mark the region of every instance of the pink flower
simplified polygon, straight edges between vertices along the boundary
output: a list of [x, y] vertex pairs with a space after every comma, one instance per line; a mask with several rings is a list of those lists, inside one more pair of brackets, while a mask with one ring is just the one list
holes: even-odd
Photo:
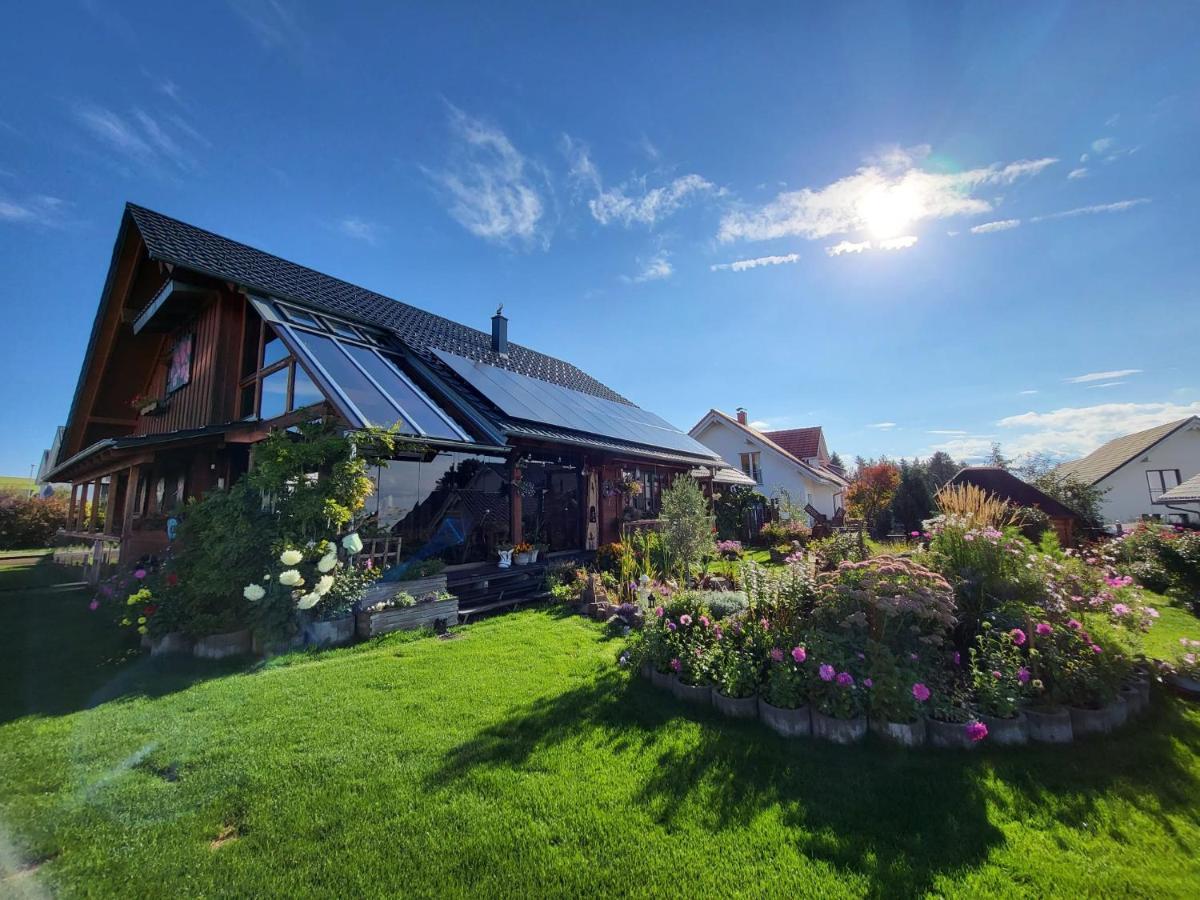
[[1155, 619], [1159, 617], [1159, 613], [1156, 608], [1150, 607], [1145, 607], [1145, 612], [1148, 617]]
[[914, 698], [919, 702], [925, 702], [931, 697], [931, 690], [924, 684], [919, 682], [913, 684], [911, 691]]
[[141, 580], [145, 578], [147, 574], [146, 570], [142, 568], [137, 568], [133, 574], [134, 578]]
[[791, 652], [792, 657], [797, 664], [802, 663], [806, 660], [807, 656], [806, 649], [801, 646], [795, 646]]
[[956, 651], [953, 654], [953, 662], [955, 666], [961, 666], [961, 656], [960, 652]]
[[972, 542], [975, 538], [975, 535], [971, 533], [964, 534], [964, 541]]
[[781, 648], [775, 647], [770, 652], [771, 659], [776, 662], [781, 662], [784, 658], [784, 654]]
[[969, 722], [965, 727], [965, 731], [969, 739], [973, 742], [978, 742], [986, 738], [988, 734], [987, 726], [983, 722], [977, 721]]
[[873, 679], [867, 677], [863, 682], [863, 686], [869, 689], [873, 687]]
[[710, 625], [710, 620], [705, 616], [702, 615], [699, 619], [699, 623], [702, 628], [706, 628]]
[[1026, 633], [1021, 628], [1013, 628], [1010, 632], [1014, 642], [1018, 646], [1024, 645], [1027, 639]]
[[919, 660], [919, 654], [913, 652], [909, 654], [910, 661], [915, 662]]
[[89, 610], [96, 611], [99, 607], [99, 600], [93, 599], [89, 604]]
[[1082, 628], [1082, 623], [1079, 621], [1072, 618], [1068, 621], [1067, 625], [1070, 629], [1074, 630], [1078, 630]]
[[656, 617], [661, 618], [666, 614], [664, 608], [661, 605], [655, 608], [654, 613]]
[[1090, 648], [1094, 654], [1099, 655], [1103, 653], [1103, 649], [1098, 645], [1093, 643]]
[[718, 624], [713, 631], [714, 638], [718, 641], [722, 640], [723, 636], [723, 631]]
[[915, 531], [910, 532], [910, 536], [916, 538], [916, 537], [920, 537], [920, 533], [921, 532], [913, 530]]
[[841, 672], [836, 677], [836, 683], [842, 687], [848, 687], [853, 686], [854, 682], [853, 676], [847, 672]]
[[759, 624], [763, 631], [770, 631], [770, 622], [765, 618], [761, 618]]
[[825, 682], [833, 681], [835, 674], [834, 668], [828, 664], [823, 664], [819, 667], [818, 674], [821, 680]]
[[1112, 608], [1112, 612], [1115, 616], [1122, 617], [1128, 615], [1130, 612], [1130, 607], [1123, 603], [1117, 603]]
[[673, 672], [678, 673], [681, 668], [681, 661], [677, 658], [673, 658], [670, 662], [670, 667]]
[[1002, 674], [999, 670], [993, 670], [991, 674], [992, 674], [993, 678], [997, 680], [1001, 680]]
[[692, 619], [690, 615], [685, 613], [686, 614], [681, 615], [679, 620], [680, 624], [686, 627], [692, 625]]
[[1049, 623], [1041, 622], [1036, 625], [1035, 630], [1036, 634], [1044, 636], [1050, 634], [1052, 631], [1052, 627]]
[[1025, 667], [1018, 668], [1017, 678], [1020, 683], [1025, 684], [1030, 681], [1031, 675], [1029, 669]]

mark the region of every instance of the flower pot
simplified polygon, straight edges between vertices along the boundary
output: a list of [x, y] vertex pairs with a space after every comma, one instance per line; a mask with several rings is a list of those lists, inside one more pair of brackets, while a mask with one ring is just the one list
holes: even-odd
[[1116, 700], [1105, 707], [1108, 716], [1109, 726], [1109, 731], [1114, 731], [1124, 726], [1129, 717], [1129, 706], [1124, 696], [1118, 694]]
[[684, 702], [696, 705], [705, 706], [711, 705], [712, 692], [710, 685], [689, 685], [681, 681], [678, 676], [674, 676], [672, 682], [672, 689], [676, 698]]
[[513, 550], [498, 550], [497, 552], [499, 557], [498, 566], [499, 568], [503, 569], [511, 567], [512, 564]]
[[535, 548], [529, 552], [529, 559], [530, 563], [536, 563], [539, 556], [540, 550]]
[[180, 632], [172, 632], [149, 640], [149, 648], [151, 656], [157, 656], [167, 654], [186, 654], [192, 652], [192, 640]]
[[1127, 712], [1127, 719], [1133, 719], [1138, 717], [1144, 710], [1143, 697], [1136, 684], [1132, 682], [1130, 682], [1121, 686], [1120, 695], [1125, 701]]
[[1029, 736], [1032, 741], [1040, 743], [1065, 744], [1073, 742], [1074, 734], [1071, 714], [1067, 708], [1055, 708], [1053, 709], [1028, 709], [1024, 710]]
[[205, 636], [197, 639], [193, 647], [193, 655], [199, 658], [214, 659], [220, 659], [232, 656], [248, 654], [252, 651], [252, 638], [249, 628], [228, 633]]
[[923, 745], [926, 739], [926, 727], [924, 718], [920, 718], [910, 723], [901, 723], [876, 720], [871, 722], [871, 729], [889, 742], [905, 747], [917, 747]]
[[814, 709], [811, 713], [812, 723], [812, 733], [816, 736], [840, 744], [851, 744], [860, 742], [864, 739], [867, 732], [867, 720], [865, 716], [861, 716], [849, 719], [840, 719], [825, 715]]
[[1069, 707], [1073, 733], [1077, 737], [1092, 734], [1105, 734], [1111, 731], [1112, 714], [1107, 707], [1092, 709], [1077, 707]]
[[757, 717], [758, 711], [757, 697], [752, 695], [744, 698], [734, 698], [723, 695], [720, 691], [714, 690], [712, 694], [712, 704], [723, 714], [731, 718], [740, 719], [753, 719]]
[[972, 749], [976, 743], [969, 738], [967, 731], [967, 723], [959, 722], [947, 722], [927, 717], [926, 724], [928, 742], [930, 746], [946, 749]]
[[1194, 679], [1184, 675], [1171, 673], [1165, 676], [1165, 680], [1176, 692], [1185, 697], [1194, 698], [1200, 697], [1200, 680]]
[[1151, 701], [1151, 679], [1147, 674], [1139, 672], [1134, 678], [1131, 683], [1139, 696], [1140, 711], [1145, 711], [1149, 709]]
[[650, 679], [653, 686], [665, 690], [673, 691], [673, 685], [674, 677], [673, 673], [669, 672], [664, 673], [652, 668]]
[[993, 743], [1008, 746], [1021, 746], [1027, 744], [1030, 739], [1029, 726], [1027, 718], [1023, 711], [1018, 710], [1014, 717], [980, 716], [988, 731], [988, 740]]
[[529, 552], [525, 552], [523, 553], [518, 553], [514, 555], [514, 561], [516, 565], [521, 566], [528, 565], [531, 561]]
[[809, 706], [803, 706], [793, 709], [784, 708], [773, 706], [760, 696], [758, 702], [758, 716], [772, 730], [781, 736], [788, 737], [809, 736], [812, 732], [812, 722]]
[[650, 662], [643, 662], [639, 669], [639, 673], [644, 679], [651, 680], [654, 670]]
[[304, 636], [306, 644], [316, 647], [332, 647], [348, 643], [353, 639], [355, 632], [355, 618], [352, 614], [341, 618], [325, 621], [315, 621], [306, 623], [304, 627]]

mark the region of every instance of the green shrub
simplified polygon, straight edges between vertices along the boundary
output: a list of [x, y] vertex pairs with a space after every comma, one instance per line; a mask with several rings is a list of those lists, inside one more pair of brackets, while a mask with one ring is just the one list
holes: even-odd
[[65, 527], [68, 504], [66, 498], [55, 495], [48, 498], [28, 497], [0, 493], [0, 550], [37, 548], [49, 545], [58, 529]]
[[706, 607], [711, 617], [716, 620], [727, 619], [746, 609], [749, 604], [745, 593], [740, 591], [699, 591], [697, 596], [701, 604]]
[[807, 549], [815, 555], [818, 571], [831, 571], [843, 562], [850, 561], [860, 561], [867, 558], [867, 551], [860, 545], [856, 536], [846, 532], [838, 532], [827, 537], [812, 542]]

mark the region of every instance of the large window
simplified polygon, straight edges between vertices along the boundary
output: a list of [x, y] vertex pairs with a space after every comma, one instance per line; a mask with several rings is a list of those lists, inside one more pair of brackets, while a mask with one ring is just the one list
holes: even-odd
[[252, 308], [248, 308], [242, 359], [242, 380], [240, 384], [240, 416], [271, 419], [322, 401], [324, 397], [304, 369], [290, 353], [271, 325], [262, 321]]
[[762, 475], [760, 459], [760, 452], [745, 452], [740, 454], [740, 462], [742, 471], [747, 475], [754, 479], [756, 483], [762, 484]]
[[401, 537], [401, 560], [439, 558], [450, 564], [493, 560], [496, 546], [510, 539], [511, 505], [507, 461], [503, 458], [460, 453], [440, 453], [429, 459], [394, 460], [374, 472], [375, 492], [367, 502], [367, 509], [380, 528]]
[[557, 462], [530, 460], [524, 464], [518, 486], [521, 502], [522, 537], [525, 542], [542, 544], [552, 551], [581, 549], [582, 507], [584, 502], [581, 476], [578, 466]]
[[1146, 470], [1146, 474], [1150, 498], [1152, 502], [1166, 491], [1176, 487], [1181, 482], [1180, 469], [1166, 469], [1164, 470]]

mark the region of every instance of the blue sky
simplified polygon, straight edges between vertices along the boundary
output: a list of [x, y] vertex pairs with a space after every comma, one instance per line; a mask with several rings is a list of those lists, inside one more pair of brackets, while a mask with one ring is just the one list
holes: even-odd
[[712, 405], [779, 428], [819, 423], [842, 454], [910, 456], [942, 447], [963, 458], [999, 439], [1010, 453], [1041, 450], [1076, 456], [1113, 435], [1200, 411], [1200, 255], [1196, 251], [1200, 117], [1200, 18], [1193, 3], [801, 5], [608, 4], [601, 10], [572, 5], [463, 4], [350, 6], [273, 0], [184, 5], [90, 1], [24, 7], [0, 35], [0, 244], [5, 343], [0, 360], [0, 473], [24, 474], [66, 416], [125, 200], [131, 200], [481, 328], [503, 301], [514, 340], [566, 358], [686, 430]]

